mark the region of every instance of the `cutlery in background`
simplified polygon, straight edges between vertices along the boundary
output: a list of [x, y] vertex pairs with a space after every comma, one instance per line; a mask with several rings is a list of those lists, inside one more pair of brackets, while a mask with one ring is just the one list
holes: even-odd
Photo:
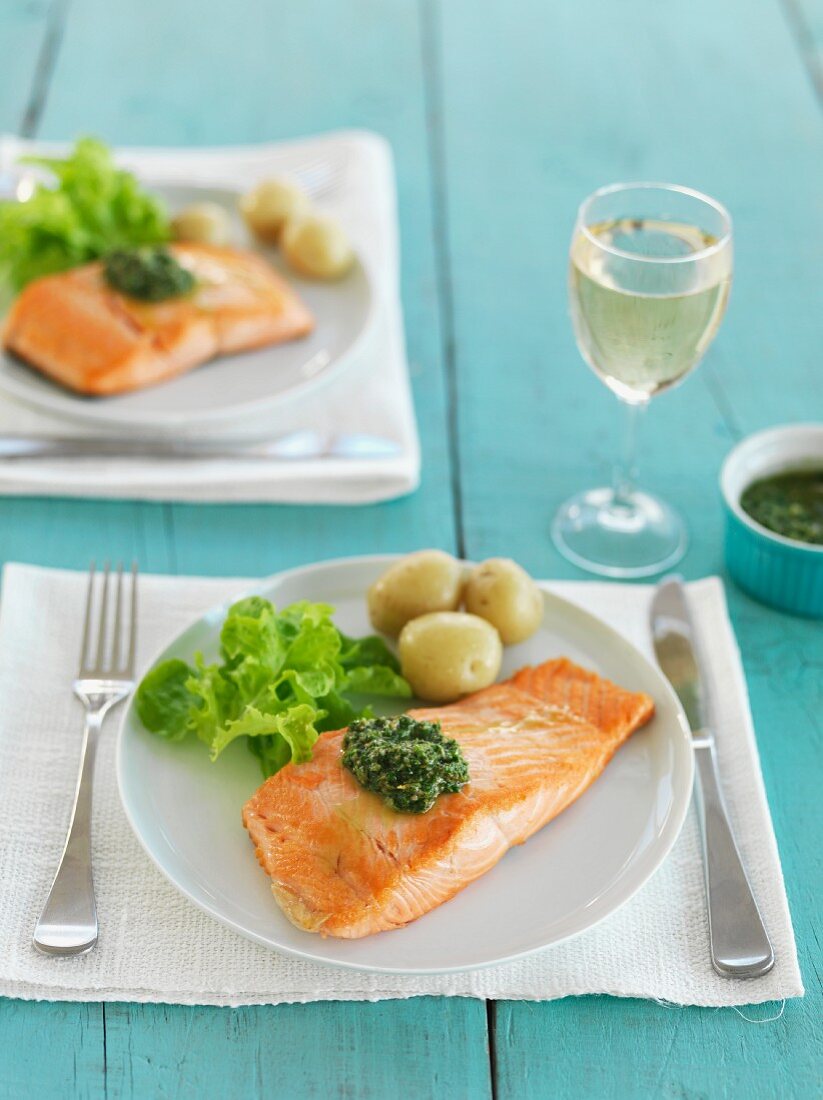
[[[91, 824], [93, 778], [96, 751], [104, 720], [110, 709], [127, 698], [134, 688], [134, 669], [137, 599], [137, 566], [133, 564], [129, 581], [125, 580], [122, 565], [118, 569], [114, 589], [114, 609], [110, 612], [110, 569], [106, 563], [101, 584], [95, 584], [95, 567], [92, 563], [89, 576], [79, 671], [72, 688], [86, 710], [77, 787], [64, 849], [49, 895], [35, 928], [33, 946], [45, 954], [67, 956], [85, 953], [94, 947], [99, 936], [92, 867]], [[96, 630], [92, 624], [95, 618], [99, 621]]]
[[[299, 161], [286, 161], [284, 167], [278, 167], [273, 157], [269, 176], [282, 176], [292, 180], [312, 199], [324, 198], [338, 190], [343, 184], [348, 168], [349, 154], [347, 149], [337, 149], [333, 154], [313, 156]], [[228, 178], [224, 173], [210, 173], [197, 176], [182, 176], [178, 170], [168, 172], [164, 175], [156, 169], [145, 175], [137, 173], [146, 186], [159, 188], [172, 187], [184, 187], [188, 190], [200, 190], [206, 196], [217, 190], [232, 191], [239, 198], [245, 188], [238, 186], [236, 175]]]
[[723, 798], [715, 750], [715, 737], [709, 719], [708, 694], [702, 676], [684, 587], [680, 577], [670, 577], [659, 585], [652, 601], [650, 622], [657, 661], [679, 696], [692, 732], [697, 771], [695, 788], [702, 829], [712, 965], [720, 976], [737, 978], [758, 977], [770, 971], [774, 963], [773, 949], [764, 926], [738, 851]]
[[[296, 162], [292, 160], [281, 169], [272, 158], [271, 175], [282, 175], [292, 179], [313, 199], [324, 198], [342, 187], [348, 168], [348, 150], [337, 150], [334, 155], [313, 156]], [[194, 177], [182, 175], [178, 169], [168, 170], [164, 175], [160, 167], [144, 178], [142, 173], [136, 173], [148, 187], [184, 187], [190, 190], [201, 190], [205, 196], [217, 190], [233, 191], [239, 197], [243, 190], [237, 186], [237, 179], [227, 180], [224, 174], [217, 173]], [[31, 198], [38, 183], [49, 180], [49, 173], [12, 163], [4, 168], [0, 165], [0, 199], [26, 202]]]
[[327, 458], [370, 460], [397, 457], [401, 452], [401, 445], [390, 439], [363, 433], [325, 433], [312, 430], [302, 430], [285, 434], [272, 440], [256, 443], [232, 440], [203, 442], [166, 439], [151, 440], [110, 437], [92, 437], [82, 438], [8, 434], [0, 435], [0, 463], [42, 459], [92, 459], [99, 458], [152, 460], [226, 460], [299, 461]]

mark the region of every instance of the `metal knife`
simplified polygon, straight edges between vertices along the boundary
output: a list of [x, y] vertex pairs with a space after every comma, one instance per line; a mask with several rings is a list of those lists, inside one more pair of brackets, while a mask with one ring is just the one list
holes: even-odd
[[44, 459], [102, 459], [179, 460], [184, 461], [201, 460], [302, 461], [326, 458], [370, 460], [397, 457], [401, 452], [401, 446], [392, 439], [360, 433], [325, 433], [308, 429], [291, 432], [264, 442], [253, 443], [243, 440], [188, 441], [167, 438], [147, 439], [120, 437], [63, 437], [5, 434], [0, 436], [0, 463]]
[[699, 660], [683, 582], [680, 577], [669, 577], [659, 585], [651, 603], [650, 624], [658, 663], [679, 696], [692, 731], [697, 770], [695, 792], [701, 822], [712, 964], [718, 975], [736, 978], [760, 977], [774, 966], [774, 953], [755, 900], [736, 844], [724, 802], [718, 768], [706, 686], [701, 676]]

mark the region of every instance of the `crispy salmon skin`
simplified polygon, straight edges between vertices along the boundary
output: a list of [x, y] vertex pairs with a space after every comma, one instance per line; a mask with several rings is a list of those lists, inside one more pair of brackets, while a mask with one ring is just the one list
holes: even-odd
[[165, 381], [219, 355], [297, 339], [313, 329], [313, 317], [292, 287], [260, 256], [241, 249], [179, 242], [168, 247], [178, 261], [194, 275], [198, 283], [192, 293], [154, 304], [125, 296], [108, 286], [97, 262], [33, 281], [17, 297], [2, 329], [4, 347], [59, 383], [81, 394], [99, 396], [120, 394]]
[[511, 846], [522, 843], [579, 797], [598, 777], [619, 746], [652, 715], [654, 707], [648, 695], [626, 691], [567, 661], [553, 661], [521, 673], [453, 705], [410, 712], [417, 718], [440, 721], [444, 734], [458, 740], [469, 767], [470, 781], [458, 794], [442, 795], [427, 814], [403, 814], [392, 811], [380, 797], [362, 787], [341, 762], [343, 730], [321, 735], [310, 763], [288, 765], [267, 780], [244, 806], [243, 817], [262, 867], [271, 878], [273, 894], [288, 918], [301, 929], [349, 939], [400, 927], [437, 907], [495, 865]]

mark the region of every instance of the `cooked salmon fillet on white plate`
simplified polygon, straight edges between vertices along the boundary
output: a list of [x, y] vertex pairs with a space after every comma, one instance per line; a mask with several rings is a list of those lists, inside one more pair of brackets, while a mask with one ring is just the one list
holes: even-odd
[[151, 304], [114, 291], [104, 279], [100, 262], [87, 264], [64, 273], [43, 277], [30, 283], [15, 300], [3, 329], [4, 346], [62, 385], [83, 394], [101, 396], [119, 394], [170, 379], [219, 355], [289, 341], [310, 333], [314, 319], [295, 291], [261, 256], [240, 249], [179, 242], [168, 246], [177, 261], [193, 273], [198, 283], [190, 294]]
[[653, 715], [654, 704], [648, 695], [626, 691], [563, 658], [521, 671], [513, 678], [452, 705], [410, 712], [415, 718], [440, 721], [444, 734], [457, 740], [468, 764], [470, 781], [459, 793], [440, 795], [432, 809], [424, 814], [396, 813], [377, 795], [363, 788], [341, 762], [343, 731], [322, 734], [309, 763], [287, 766], [267, 780], [244, 807], [243, 818], [262, 866], [271, 879], [274, 896], [289, 919], [301, 929], [350, 939], [402, 926], [437, 907], [496, 864], [511, 846], [522, 843], [573, 802], [595, 781], [620, 745]]

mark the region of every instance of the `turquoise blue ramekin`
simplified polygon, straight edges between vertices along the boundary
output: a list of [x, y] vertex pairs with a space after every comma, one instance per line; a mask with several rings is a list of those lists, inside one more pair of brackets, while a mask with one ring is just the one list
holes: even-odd
[[810, 468], [823, 469], [823, 424], [812, 423], [775, 427], [748, 437], [732, 450], [722, 466], [720, 481], [726, 515], [725, 554], [729, 572], [738, 585], [757, 600], [784, 611], [812, 618], [823, 618], [823, 546], [815, 546], [788, 539], [764, 528], [745, 513], [740, 506], [740, 497], [747, 486], [756, 480], [783, 472]]

